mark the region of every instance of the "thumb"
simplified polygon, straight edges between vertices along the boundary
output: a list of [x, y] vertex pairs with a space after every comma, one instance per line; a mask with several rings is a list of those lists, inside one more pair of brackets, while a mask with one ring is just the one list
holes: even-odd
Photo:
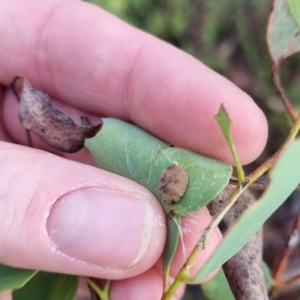
[[42, 151], [12, 144], [0, 142], [0, 219], [3, 220], [0, 233], [0, 263], [26, 268], [112, 279], [120, 279], [130, 277], [141, 273], [150, 268], [158, 259], [162, 252], [165, 240], [166, 230], [163, 211], [154, 196], [143, 187], [127, 179], [90, 166], [67, 160]]

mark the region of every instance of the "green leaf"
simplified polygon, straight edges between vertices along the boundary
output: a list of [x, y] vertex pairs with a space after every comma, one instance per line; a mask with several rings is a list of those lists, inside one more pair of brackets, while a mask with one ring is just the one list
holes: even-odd
[[262, 264], [263, 272], [264, 276], [266, 285], [268, 292], [273, 286], [274, 282], [273, 280], [271, 271], [267, 264], [263, 261], [263, 266]]
[[169, 273], [171, 265], [178, 245], [179, 240], [181, 236], [181, 218], [175, 215], [173, 216], [168, 216], [167, 219], [167, 237], [164, 249], [163, 256], [163, 274], [165, 279], [168, 280], [169, 278]]
[[[94, 138], [86, 140], [86, 146], [94, 156], [100, 168], [116, 173], [131, 179], [141, 184], [146, 187], [157, 197], [167, 214], [172, 210], [175, 214], [180, 216], [189, 214], [205, 206], [228, 184], [233, 168], [229, 165], [214, 159], [209, 158], [184, 149], [172, 147], [136, 126], [120, 120], [110, 119], [104, 119], [104, 124], [102, 129]], [[174, 164], [178, 164], [184, 168], [188, 174], [188, 186], [180, 201], [174, 204], [167, 204], [162, 198], [159, 191], [160, 177], [164, 170]]]
[[[267, 42], [270, 54], [274, 63], [278, 64], [284, 59], [300, 50], [300, 40], [299, 29], [295, 20], [290, 11], [286, 0], [274, 0], [272, 10], [269, 19], [267, 31]], [[298, 2], [297, 0], [294, 2]]]
[[14, 289], [19, 288], [23, 286], [36, 275], [38, 271], [32, 270], [21, 269], [8, 266], [0, 264], [0, 292], [1, 292], [8, 289]]
[[228, 145], [231, 151], [232, 156], [233, 156], [237, 171], [238, 178], [240, 183], [244, 183], [245, 179], [245, 177], [243, 169], [241, 164], [235, 147], [231, 136], [231, 130], [230, 132], [231, 125], [231, 121], [226, 110], [225, 109], [223, 105], [221, 105], [221, 107], [218, 113], [215, 117], [220, 127]]
[[111, 118], [103, 119], [104, 123], [103, 127], [100, 131], [94, 138], [86, 140], [85, 145], [91, 151], [97, 162], [99, 168], [118, 174], [131, 179], [145, 186], [147, 185], [148, 172], [151, 165], [160, 151], [170, 146], [169, 145], [136, 126], [120, 120]]
[[295, 140], [286, 150], [279, 159], [275, 166], [270, 172], [270, 183], [268, 188], [260, 198], [244, 212], [234, 225], [228, 230], [220, 244], [216, 250], [211, 256], [193, 279], [194, 281], [198, 281], [224, 263], [239, 251], [273, 213], [289, 196], [300, 182], [300, 140]]
[[289, 6], [289, 8], [298, 26], [298, 29], [300, 29], [300, 4], [299, 0], [287, 0], [287, 2]]
[[235, 299], [232, 293], [229, 285], [225, 275], [222, 269], [217, 273], [217, 275], [207, 282], [201, 284], [201, 287], [203, 292], [208, 299], [219, 300], [235, 300]]
[[13, 292], [13, 300], [22, 300], [26, 299], [35, 300], [74, 300], [76, 295], [78, 284], [78, 277], [76, 276], [57, 274], [53, 273], [39, 272], [31, 281], [22, 288], [17, 290]]

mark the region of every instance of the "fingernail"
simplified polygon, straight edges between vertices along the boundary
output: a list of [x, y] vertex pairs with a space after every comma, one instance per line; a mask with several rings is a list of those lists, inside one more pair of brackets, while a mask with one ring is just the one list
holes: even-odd
[[143, 256], [148, 249], [152, 238], [154, 212], [149, 200], [137, 194], [118, 191], [110, 189], [103, 189], [94, 187], [76, 190], [69, 193], [58, 199], [52, 208], [48, 218], [47, 227], [48, 233], [56, 248], [63, 253], [73, 258], [98, 265], [104, 267], [129, 268], [134, 266]]

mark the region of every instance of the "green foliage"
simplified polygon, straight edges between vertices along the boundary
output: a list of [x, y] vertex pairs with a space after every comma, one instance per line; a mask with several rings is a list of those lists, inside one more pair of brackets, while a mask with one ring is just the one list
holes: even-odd
[[99, 166], [104, 169], [131, 179], [138, 182], [146, 187], [150, 167], [153, 163], [157, 155], [162, 149], [166, 149], [169, 145], [137, 127], [126, 123], [120, 120], [108, 118], [104, 120], [105, 124], [99, 133], [95, 138], [86, 141], [86, 145], [92, 152], [96, 159]]
[[24, 299], [37, 300], [74, 300], [75, 298], [78, 285], [78, 277], [69, 275], [55, 274], [53, 273], [39, 272], [31, 281], [22, 288], [17, 290], [13, 292], [13, 299], [16, 300], [26, 300]]
[[24, 285], [36, 275], [38, 271], [30, 270], [15, 268], [8, 266], [0, 264], [0, 293], [8, 289], [14, 289], [23, 287]]
[[270, 216], [289, 196], [300, 182], [300, 159], [299, 155], [300, 151], [300, 139], [291, 144], [279, 159], [275, 166], [270, 173], [270, 184], [267, 189], [257, 202], [252, 205], [244, 212], [234, 225], [226, 233], [222, 241], [218, 247], [201, 269], [193, 280], [198, 281], [224, 263], [240, 250]]

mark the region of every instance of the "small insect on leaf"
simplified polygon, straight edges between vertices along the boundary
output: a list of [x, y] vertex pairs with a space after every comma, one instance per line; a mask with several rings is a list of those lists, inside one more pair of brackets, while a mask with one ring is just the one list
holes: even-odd
[[163, 171], [160, 178], [159, 183], [159, 191], [161, 196], [166, 203], [170, 204], [178, 202], [184, 194], [187, 188], [188, 184], [188, 175], [185, 169], [181, 166], [174, 164]]
[[[35, 134], [48, 144], [57, 149], [69, 153], [73, 153], [78, 151], [84, 147], [85, 138], [93, 138], [102, 126], [102, 120], [97, 126], [91, 126], [85, 123], [78, 125], [69, 117], [62, 112], [56, 109], [52, 104], [48, 95], [43, 93], [40, 91], [33, 88], [25, 77], [16, 77], [11, 85], [20, 102], [19, 115], [19, 119], [21, 123], [26, 129]], [[21, 87], [17, 86], [21, 83]]]

